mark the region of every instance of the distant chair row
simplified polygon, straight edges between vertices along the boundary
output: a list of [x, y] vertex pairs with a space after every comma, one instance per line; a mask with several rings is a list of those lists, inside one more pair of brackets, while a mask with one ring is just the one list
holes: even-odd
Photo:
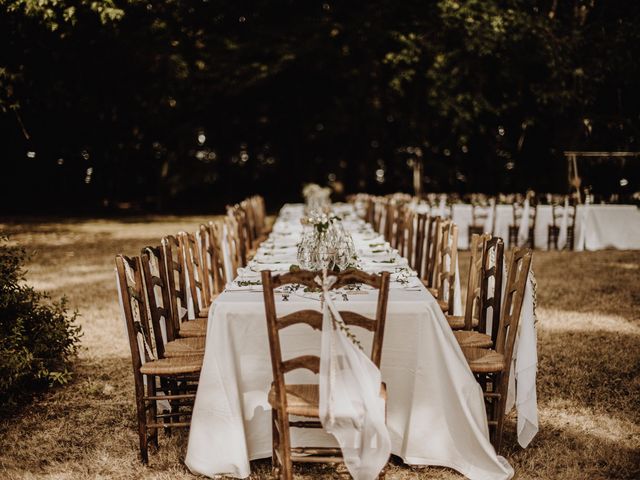
[[[466, 226], [469, 240], [474, 234], [496, 234], [497, 209], [510, 208], [510, 218], [506, 238], [508, 247], [523, 246], [535, 249], [535, 233], [539, 206], [527, 198], [514, 195], [515, 201], [510, 204], [498, 204], [494, 197], [475, 198], [475, 202], [470, 204], [471, 210], [471, 218]], [[440, 195], [440, 203], [433, 203], [422, 198], [413, 197], [407, 194], [395, 194], [384, 196], [376, 196], [358, 193], [350, 198], [358, 206], [364, 218], [377, 229], [384, 225], [380, 231], [392, 228], [392, 212], [398, 208], [408, 209], [444, 218], [452, 219], [454, 207], [461, 204], [450, 204], [444, 195]], [[560, 242], [566, 249], [573, 250], [575, 245], [576, 220], [577, 216], [576, 204], [572, 204], [568, 196], [552, 196], [551, 215], [546, 217], [550, 221], [547, 227], [547, 249], [559, 249]], [[565, 238], [558, 242], [564, 233]]]

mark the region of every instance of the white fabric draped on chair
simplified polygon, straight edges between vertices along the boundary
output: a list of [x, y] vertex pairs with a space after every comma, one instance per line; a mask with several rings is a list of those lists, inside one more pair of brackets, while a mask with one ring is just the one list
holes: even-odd
[[385, 420], [385, 399], [380, 397], [381, 385], [381, 372], [362, 350], [352, 342], [336, 324], [344, 324], [340, 315], [332, 300], [329, 290], [337, 277], [315, 279], [322, 286], [324, 294], [319, 387], [319, 403], [320, 419], [325, 430], [334, 436], [341, 448], [345, 463], [352, 477], [356, 480], [374, 480], [387, 463], [391, 450], [391, 443]]

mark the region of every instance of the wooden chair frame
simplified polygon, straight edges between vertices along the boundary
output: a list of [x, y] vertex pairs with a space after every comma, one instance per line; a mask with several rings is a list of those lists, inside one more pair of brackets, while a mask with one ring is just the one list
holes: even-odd
[[[548, 227], [548, 233], [547, 246], [548, 250], [554, 249], [558, 251], [558, 243], [560, 231], [560, 227], [557, 220], [561, 219], [564, 213], [564, 205], [552, 204], [552, 222]], [[567, 227], [567, 243], [565, 247], [569, 250], [573, 251], [575, 242], [575, 228], [577, 213], [576, 205], [568, 205], [569, 211], [568, 215], [569, 217], [570, 223]]]
[[[481, 235], [485, 233], [492, 234], [495, 228], [496, 210], [496, 205], [472, 205], [472, 220], [468, 227], [468, 237], [471, 238], [474, 234]], [[485, 232], [485, 225], [480, 221], [486, 220], [490, 214], [493, 209], [493, 220], [490, 232]]]
[[531, 249], [514, 248], [510, 257], [506, 288], [500, 315], [499, 326], [494, 350], [475, 349], [476, 353], [486, 352], [490, 356], [494, 351], [500, 356], [502, 364], [500, 369], [484, 373], [476, 373], [477, 378], [483, 389], [488, 411], [488, 423], [490, 431], [491, 441], [497, 453], [501, 452], [503, 431], [510, 371], [525, 289], [532, 258], [532, 253]]
[[483, 309], [482, 298], [482, 291], [481, 287], [483, 274], [483, 256], [486, 243], [492, 236], [486, 233], [481, 235], [474, 234], [471, 238], [470, 249], [471, 253], [465, 304], [465, 323], [464, 330], [469, 331], [473, 329], [473, 321], [474, 317], [478, 318], [480, 324], [480, 319]]
[[[197, 379], [195, 368], [174, 368], [174, 372], [182, 370], [185, 374], [164, 372], [144, 375], [141, 370], [148, 364], [159, 363], [153, 358], [154, 352], [142, 276], [142, 265], [139, 257], [130, 258], [118, 254], [116, 258], [116, 269], [123, 312], [125, 320], [132, 358], [137, 415], [137, 426], [141, 459], [144, 464], [148, 464], [148, 448], [150, 444], [158, 447], [158, 430], [189, 427], [190, 408], [195, 398], [194, 390]], [[170, 401], [175, 411], [159, 413], [157, 402], [163, 400]], [[190, 358], [177, 363], [177, 367], [190, 363]], [[142, 337], [144, 348], [140, 349], [138, 334]], [[133, 279], [128, 278], [127, 270], [133, 275]], [[160, 362], [172, 363], [168, 360], [164, 359]]]
[[439, 259], [436, 268], [436, 274], [438, 293], [438, 300], [447, 300], [447, 312], [453, 315], [454, 305], [454, 298], [456, 278], [457, 249], [458, 235], [458, 228], [456, 224], [450, 221], [443, 222], [441, 245]]
[[171, 311], [171, 322], [174, 338], [179, 337], [181, 324], [188, 320], [188, 311], [185, 268], [180, 247], [179, 240], [174, 236], [170, 235], [163, 238], [161, 242], [163, 252], [168, 291]]
[[428, 256], [427, 225], [429, 217], [428, 214], [415, 214], [415, 223], [414, 236], [415, 240], [414, 245], [414, 253], [413, 262], [411, 265], [413, 269], [417, 272], [418, 278], [422, 279], [426, 277], [425, 271], [427, 266], [424, 264], [429, 262], [425, 261]]
[[213, 284], [212, 292], [217, 295], [223, 291], [228, 280], [225, 269], [222, 245], [223, 232], [224, 224], [220, 221], [210, 221], [207, 226], [201, 226], [201, 231], [203, 227], [206, 229], [208, 241], [206, 248], [205, 265], [205, 276], [208, 275]]
[[[140, 257], [146, 292], [146, 299], [148, 304], [158, 358], [165, 358], [164, 346], [166, 342], [174, 340], [176, 338], [171, 317], [171, 305], [167, 283], [166, 265], [163, 250], [161, 246], [153, 247], [148, 247], [142, 248]], [[164, 321], [167, 338], [162, 337], [161, 321]], [[155, 260], [158, 265], [158, 270], [157, 275], [152, 268], [152, 264]], [[160, 288], [160, 303], [156, 294], [156, 288]]]
[[439, 217], [429, 217], [427, 232], [426, 254], [427, 253], [426, 267], [424, 272], [428, 288], [432, 288], [436, 286], [438, 264], [443, 232], [442, 230], [443, 218]]
[[[276, 404], [272, 411], [273, 450], [272, 455], [274, 474], [288, 480], [292, 478], [292, 461], [305, 462], [341, 462], [340, 449], [299, 447], [292, 450], [290, 440], [290, 427], [305, 428], [321, 428], [320, 420], [290, 421], [287, 407], [287, 386], [284, 374], [296, 369], [303, 368], [317, 374], [320, 368], [320, 357], [312, 355], [303, 355], [283, 361], [279, 331], [285, 328], [301, 323], [306, 324], [317, 330], [322, 330], [322, 313], [314, 310], [300, 310], [278, 318], [276, 311], [274, 289], [287, 284], [298, 284], [317, 289], [315, 280], [319, 272], [302, 271], [272, 276], [270, 271], [262, 271], [262, 279], [268, 332], [271, 355]], [[376, 366], [380, 367], [387, 307], [390, 275], [387, 271], [379, 275], [373, 275], [353, 269], [338, 273], [328, 273], [338, 278], [332, 289], [340, 288], [353, 283], [363, 283], [379, 290], [376, 314], [375, 318], [371, 319], [357, 313], [345, 311], [340, 313], [345, 323], [350, 326], [358, 326], [373, 332], [371, 359]]]
[[202, 260], [200, 257], [200, 248], [194, 234], [192, 233], [183, 231], [178, 234], [181, 255], [186, 269], [186, 273], [189, 284], [189, 291], [191, 299], [191, 303], [196, 318], [205, 316], [211, 302], [210, 293], [206, 287]]
[[[512, 205], [513, 224], [508, 227], [509, 241], [509, 247], [513, 248], [518, 246], [518, 235], [524, 209], [523, 204], [517, 202]], [[532, 249], [535, 249], [535, 227], [537, 215], [537, 205], [531, 203], [529, 209], [529, 228], [527, 241], [525, 246]]]
[[[492, 313], [492, 323], [490, 335], [494, 345], [496, 345], [497, 335], [501, 315], [502, 295], [503, 268], [504, 262], [504, 244], [502, 239], [498, 237], [494, 237], [486, 240], [484, 244], [482, 256], [482, 276], [480, 284], [481, 310], [479, 319], [478, 332], [487, 333], [487, 324], [489, 307]], [[492, 293], [489, 290], [492, 277], [493, 279]]]

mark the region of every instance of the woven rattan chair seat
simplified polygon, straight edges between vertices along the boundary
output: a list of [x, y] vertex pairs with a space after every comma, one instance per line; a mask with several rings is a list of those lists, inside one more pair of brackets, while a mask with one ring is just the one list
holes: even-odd
[[189, 337], [185, 338], [180, 338], [169, 342], [165, 344], [165, 357], [179, 357], [193, 355], [201, 355], [204, 353], [205, 343], [205, 337]]
[[203, 319], [189, 320], [181, 323], [180, 328], [180, 337], [202, 337], [206, 336], [207, 322], [206, 318]]
[[183, 357], [176, 357], [157, 360], [144, 363], [140, 369], [140, 372], [145, 375], [170, 375], [194, 373], [198, 373], [201, 369], [203, 356], [185, 356]]
[[[201, 309], [198, 313], [198, 318], [200, 319], [204, 319], [208, 318], [209, 311], [210, 307], [205, 307], [207, 308]], [[215, 294], [213, 297], [213, 300], [215, 300], [219, 294]]]
[[492, 373], [501, 372], [505, 367], [504, 355], [493, 350], [478, 348], [462, 348], [463, 352], [472, 372], [477, 373]]
[[[460, 330], [464, 329], [465, 325], [465, 316], [445, 315], [446, 319], [450, 326], [454, 330]], [[473, 317], [472, 322], [472, 327], [475, 328], [478, 326], [478, 319]]]
[[491, 348], [493, 345], [492, 339], [489, 335], [474, 331], [461, 330], [457, 330], [453, 332], [456, 339], [461, 347], [472, 348]]
[[449, 302], [445, 300], [438, 300], [438, 304], [443, 313], [447, 312], [449, 308]]
[[[319, 417], [319, 384], [291, 384], [286, 386], [287, 398], [287, 414], [309, 417]], [[277, 403], [275, 387], [272, 385], [268, 395], [269, 404], [274, 408], [277, 406]], [[380, 396], [386, 401], [387, 395], [386, 388], [386, 384], [382, 382], [381, 387]]]

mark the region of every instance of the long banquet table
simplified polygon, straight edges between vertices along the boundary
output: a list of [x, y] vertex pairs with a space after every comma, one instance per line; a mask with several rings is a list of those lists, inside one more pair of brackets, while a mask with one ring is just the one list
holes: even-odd
[[[388, 388], [387, 421], [393, 452], [407, 463], [451, 467], [471, 479], [510, 479], [514, 472], [505, 459], [497, 455], [489, 440], [486, 415], [482, 391], [471, 372], [446, 320], [436, 301], [419, 281], [403, 278], [403, 282], [391, 281], [381, 368], [382, 377]], [[186, 463], [193, 473], [211, 476], [222, 474], [244, 479], [250, 475], [250, 460], [271, 457], [271, 415], [267, 397], [272, 375], [261, 286], [252, 281], [261, 268], [285, 271], [291, 262], [261, 264], [255, 261], [217, 298], [210, 310], [203, 365], [192, 417]], [[275, 253], [289, 251], [292, 255], [301, 231], [302, 205], [284, 205], [269, 240], [259, 249], [256, 258], [264, 258]], [[305, 325], [296, 325], [281, 332], [285, 357], [312, 352], [319, 354], [320, 334]], [[289, 294], [276, 294], [276, 308], [279, 316], [301, 309], [320, 309], [319, 296], [314, 293], [298, 291]], [[336, 295], [337, 308], [374, 316], [376, 294], [365, 291], [349, 291], [346, 296]], [[336, 446], [333, 438], [318, 430], [300, 432], [293, 429], [292, 444]], [[305, 370], [290, 372], [290, 381], [297, 383], [316, 383], [318, 377]], [[379, 240], [353, 233], [357, 249], [363, 249]], [[371, 337], [357, 331], [365, 350], [370, 347]], [[364, 269], [379, 271], [383, 268], [369, 262]], [[392, 273], [403, 269], [390, 266]], [[396, 272], [391, 279], [399, 280]]]

